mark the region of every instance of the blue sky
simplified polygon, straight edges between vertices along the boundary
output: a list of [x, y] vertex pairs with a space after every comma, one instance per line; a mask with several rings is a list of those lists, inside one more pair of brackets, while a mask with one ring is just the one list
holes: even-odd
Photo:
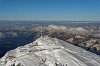
[[74, 21], [100, 21], [100, 0], [0, 0], [0, 20], [44, 20], [59, 21], [71, 21], [69, 20]]

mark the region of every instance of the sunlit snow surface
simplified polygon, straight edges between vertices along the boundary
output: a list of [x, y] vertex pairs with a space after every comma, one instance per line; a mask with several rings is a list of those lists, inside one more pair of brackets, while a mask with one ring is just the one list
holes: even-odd
[[24, 46], [19, 47], [13, 50], [7, 52], [5, 56], [0, 59], [0, 66], [100, 66], [100, 56], [98, 56], [81, 48], [75, 46], [61, 40], [54, 38], [50, 38], [52, 37], [44, 36], [46, 37], [42, 37], [38, 39], [32, 43], [28, 44]]

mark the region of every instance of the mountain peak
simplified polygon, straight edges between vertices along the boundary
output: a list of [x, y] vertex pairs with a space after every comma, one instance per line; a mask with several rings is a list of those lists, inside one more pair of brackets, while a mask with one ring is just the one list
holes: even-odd
[[42, 37], [44, 36], [42, 36], [32, 43], [28, 44], [24, 46], [19, 47], [13, 50], [9, 51], [5, 54], [5, 56], [0, 59], [0, 66], [100, 66], [100, 57], [94, 54], [83, 49], [70, 44], [64, 41], [60, 40], [56, 38], [52, 38], [47, 36]]

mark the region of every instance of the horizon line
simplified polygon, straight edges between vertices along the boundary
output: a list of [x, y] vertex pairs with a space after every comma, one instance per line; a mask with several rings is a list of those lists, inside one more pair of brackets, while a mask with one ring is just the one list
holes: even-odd
[[21, 20], [7, 20], [9, 19], [5, 20], [7, 19], [3, 20], [1, 19], [0, 21], [42, 21], [40, 22], [44, 21], [48, 21], [53, 22], [51, 21], [57, 22], [55, 21], [61, 22], [59, 21], [68, 22], [68, 21], [71, 22], [100, 22], [100, 21], [96, 21], [95, 19], [95, 21], [91, 20], [23, 20], [25, 19]]

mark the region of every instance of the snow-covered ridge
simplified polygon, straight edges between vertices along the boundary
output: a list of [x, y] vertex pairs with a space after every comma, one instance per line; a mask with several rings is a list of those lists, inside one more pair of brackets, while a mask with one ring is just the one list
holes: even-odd
[[100, 66], [100, 56], [98, 56], [81, 48], [75, 46], [61, 40], [55, 38], [51, 38], [51, 37], [46, 36], [44, 37], [38, 38], [37, 40], [32, 43], [28, 44], [24, 46], [19, 47], [13, 50], [7, 52], [5, 56], [0, 59], [0, 66]]

